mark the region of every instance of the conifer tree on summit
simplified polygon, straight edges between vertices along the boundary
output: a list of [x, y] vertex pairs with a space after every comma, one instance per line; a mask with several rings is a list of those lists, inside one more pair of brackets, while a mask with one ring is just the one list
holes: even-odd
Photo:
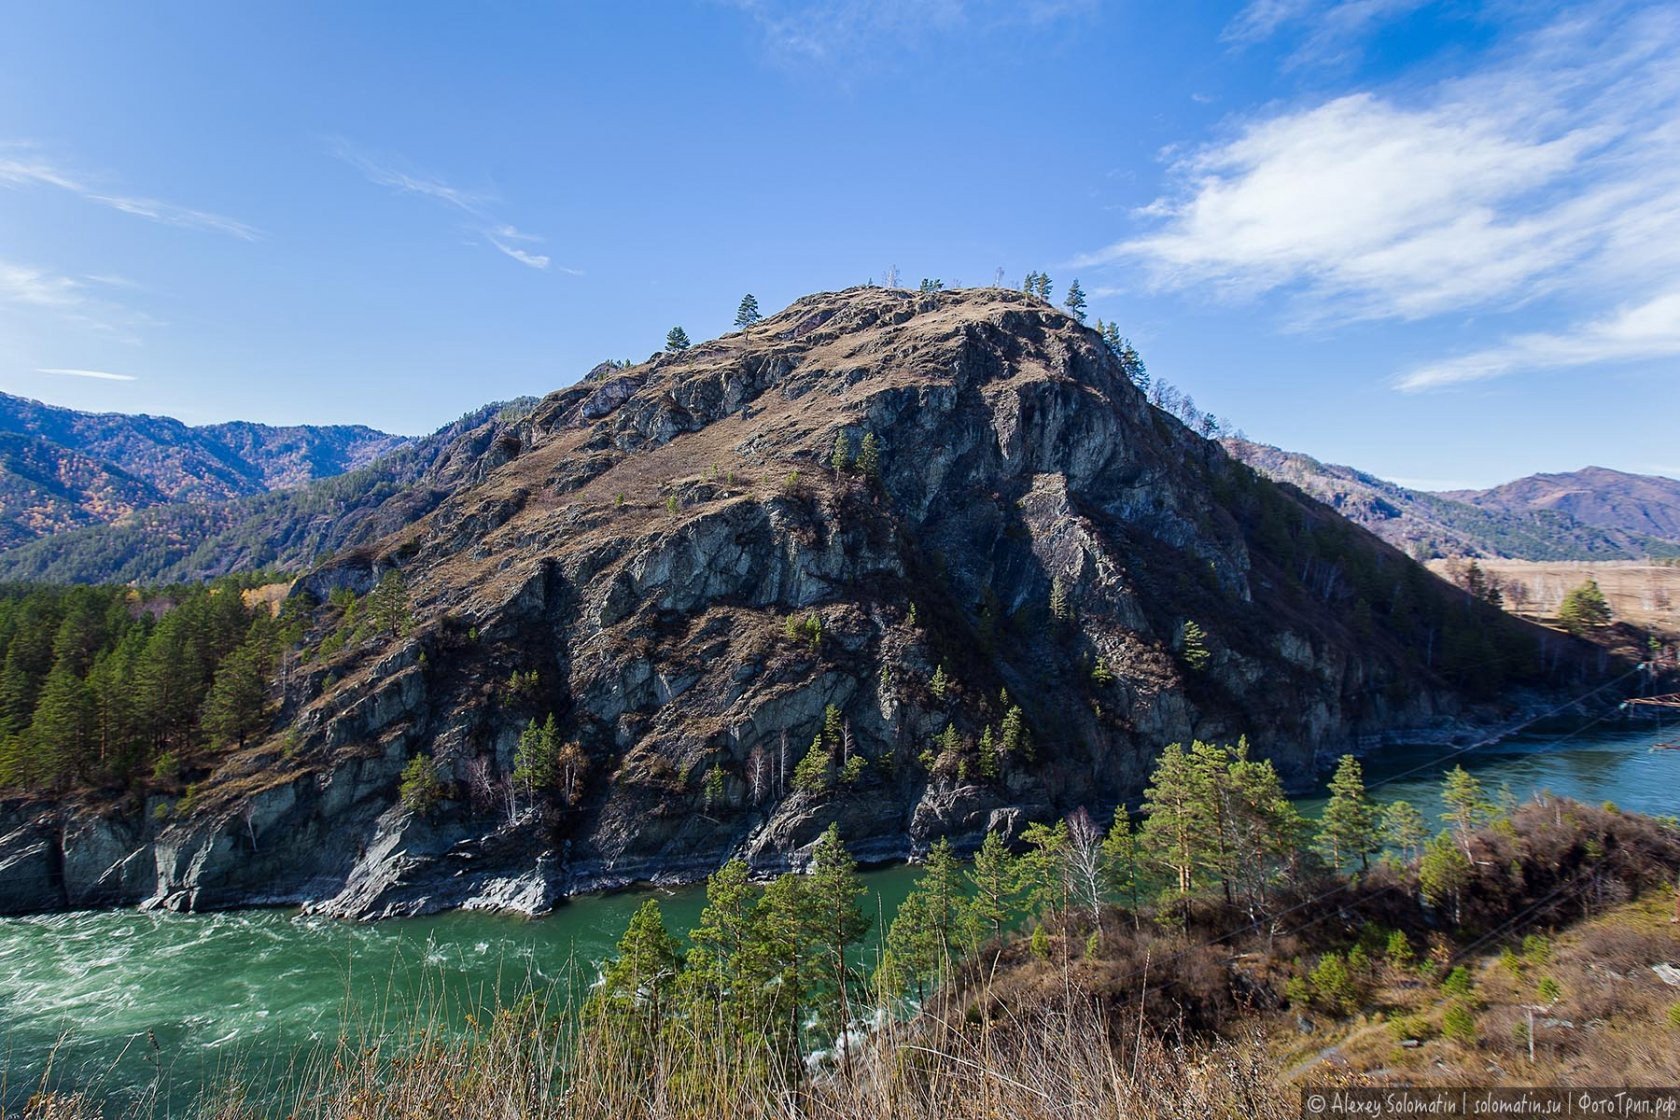
[[745, 328], [759, 321], [762, 317], [758, 302], [753, 294], [749, 293], [744, 295], [739, 305], [733, 324], [738, 328]]

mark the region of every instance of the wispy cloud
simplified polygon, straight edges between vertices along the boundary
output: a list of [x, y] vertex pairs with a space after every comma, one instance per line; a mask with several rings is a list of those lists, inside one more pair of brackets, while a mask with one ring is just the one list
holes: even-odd
[[[418, 173], [400, 166], [401, 161], [386, 157], [375, 157], [340, 137], [329, 141], [333, 154], [362, 173], [368, 181], [404, 194], [414, 195], [459, 211], [470, 219], [469, 227], [480, 241], [523, 265], [540, 270], [548, 270], [552, 263], [550, 256], [522, 247], [542, 243], [543, 237], [522, 231], [496, 217], [495, 206], [500, 201], [493, 191], [461, 189], [435, 177]], [[581, 275], [576, 269], [560, 268], [561, 273]]]
[[1520, 371], [1556, 369], [1680, 356], [1680, 286], [1643, 302], [1575, 326], [1567, 332], [1533, 332], [1507, 337], [1492, 347], [1425, 365], [1404, 374], [1396, 383], [1403, 390], [1415, 391], [1500, 377]]
[[953, 33], [1048, 24], [1068, 16], [1088, 13], [1097, 6], [1097, 0], [722, 0], [751, 17], [763, 35], [766, 47], [774, 59], [793, 64], [853, 62], [887, 47], [915, 47], [928, 40]]
[[1300, 32], [1301, 42], [1285, 61], [1286, 66], [1345, 60], [1358, 52], [1362, 41], [1381, 25], [1429, 6], [1429, 0], [1251, 0], [1223, 30], [1222, 40], [1239, 47], [1261, 42], [1291, 31]]
[[103, 371], [66, 368], [38, 368], [35, 372], [42, 374], [121, 382], [129, 382], [136, 381], [137, 377], [133, 375]]
[[110, 286], [107, 279], [77, 278], [54, 273], [30, 265], [0, 260], [0, 309], [10, 308], [32, 317], [48, 314], [83, 328], [119, 334], [131, 341], [133, 329], [155, 323], [149, 316], [95, 293], [95, 286]]
[[1294, 322], [1317, 324], [1350, 318], [1411, 320], [1450, 314], [1505, 312], [1549, 298], [1575, 319], [1547, 333], [1516, 332], [1471, 354], [1410, 371], [1397, 384], [1416, 389], [1545, 368], [1680, 354], [1671, 291], [1680, 260], [1680, 69], [1671, 64], [1680, 48], [1680, 12], [1661, 8], [1618, 10], [1574, 15], [1528, 37], [1518, 51], [1479, 74], [1446, 82], [1409, 98], [1366, 89], [1247, 121], [1229, 138], [1180, 158], [1171, 168], [1178, 186], [1140, 213], [1149, 230], [1085, 256], [1081, 262], [1141, 265], [1150, 281], [1161, 288], [1208, 287], [1238, 297], [1277, 292], [1288, 301]]
[[13, 145], [0, 152], [0, 185], [14, 188], [43, 187], [65, 191], [90, 202], [165, 225], [216, 232], [249, 241], [259, 240], [260, 232], [248, 224], [214, 213], [182, 206], [152, 198], [116, 193], [92, 183], [87, 177], [63, 167], [37, 154], [32, 147]]

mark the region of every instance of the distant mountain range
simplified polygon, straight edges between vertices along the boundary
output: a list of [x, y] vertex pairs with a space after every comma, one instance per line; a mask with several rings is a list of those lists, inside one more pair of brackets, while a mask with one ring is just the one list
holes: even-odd
[[[271, 426], [241, 422], [193, 428], [170, 418], [82, 413], [0, 393], [0, 580], [152, 583], [202, 579], [255, 568], [302, 569], [328, 553], [376, 539], [434, 508], [481, 469], [497, 441], [515, 440], [531, 400], [488, 405], [419, 440], [390, 435], [362, 426]], [[1227, 452], [1271, 480], [1293, 486], [1419, 559], [1462, 556], [1548, 561], [1637, 559], [1680, 556], [1680, 481], [1593, 468], [1570, 473], [1537, 475], [1488, 490], [1435, 493], [1411, 490], [1355, 469], [1242, 439], [1221, 440]]]
[[1436, 493], [1411, 490], [1350, 467], [1323, 463], [1308, 456], [1241, 439], [1231, 437], [1221, 441], [1228, 452], [1272, 480], [1292, 485], [1420, 559], [1454, 556], [1495, 557], [1541, 561], [1638, 559], [1680, 556], [1680, 482], [1656, 476], [1635, 475], [1594, 467], [1567, 474], [1534, 475], [1489, 490]]
[[96, 524], [55, 533], [0, 553], [0, 581], [165, 583], [202, 580], [238, 571], [306, 568], [321, 556], [386, 535], [426, 513], [494, 460], [495, 450], [535, 402], [528, 399], [485, 406], [421, 439], [398, 441], [395, 449], [356, 469], [288, 488], [217, 501], [178, 501], [137, 509], [114, 524]]
[[1463, 502], [1485, 510], [1510, 513], [1557, 512], [1590, 526], [1669, 540], [1680, 540], [1680, 481], [1658, 476], [1636, 475], [1598, 467], [1588, 467], [1580, 471], [1558, 474], [1536, 474], [1485, 491], [1453, 491], [1441, 493], [1442, 498]]
[[280, 490], [360, 468], [412, 441], [363, 426], [276, 426], [239, 422], [193, 427], [172, 418], [75, 411], [0, 392], [0, 549], [79, 527], [116, 522], [142, 509], [178, 502], [214, 502]]

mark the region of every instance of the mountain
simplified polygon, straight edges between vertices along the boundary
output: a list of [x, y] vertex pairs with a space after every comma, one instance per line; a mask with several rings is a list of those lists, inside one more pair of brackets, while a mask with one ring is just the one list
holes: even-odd
[[993, 289], [922, 293], [865, 288], [804, 298], [744, 331], [585, 380], [522, 410], [499, 410], [437, 445], [418, 480], [359, 510], [379, 524], [294, 583], [286, 605], [289, 645], [270, 684], [271, 727], [237, 748], [182, 736], [138, 760], [130, 789], [0, 801], [0, 909], [132, 903], [201, 910], [271, 901], [364, 918], [466, 906], [539, 912], [575, 890], [700, 878], [735, 853], [763, 872], [797, 863], [831, 821], [862, 860], [900, 859], [944, 836], [971, 847], [984, 832], [1136, 800], [1161, 748], [1171, 742], [1247, 740], [1300, 784], [1326, 754], [1386, 738], [1463, 733], [1470, 723], [1507, 717], [1524, 687], [1551, 694], [1599, 671], [1583, 645], [1535, 629], [1459, 592], [1322, 504], [1269, 482], [1146, 402], [1096, 333], [1030, 296]]
[[[1621, 524], [1581, 519], [1569, 508], [1473, 501], [1475, 495], [1493, 495], [1500, 491], [1437, 493], [1411, 490], [1350, 467], [1323, 463], [1308, 456], [1237, 438], [1221, 441], [1228, 453], [1276, 482], [1285, 483], [1326, 504], [1398, 548], [1420, 559], [1460, 556], [1495, 557], [1541, 561], [1626, 560], [1680, 555], [1680, 533], [1652, 533], [1665, 509], [1653, 504], [1641, 530], [1637, 517], [1626, 516]], [[1680, 485], [1661, 479], [1621, 476], [1651, 483], [1665, 483], [1680, 496]], [[1680, 523], [1680, 503], [1666, 512]], [[1624, 498], [1618, 508], [1626, 508], [1632, 500]]]
[[116, 522], [138, 510], [172, 502], [206, 502], [268, 492], [354, 470], [410, 442], [363, 426], [270, 426], [243, 422], [191, 427], [171, 418], [78, 412], [0, 393], [0, 549], [84, 525]]
[[1680, 481], [1658, 476], [1638, 475], [1597, 467], [1589, 467], [1575, 472], [1532, 475], [1488, 490], [1443, 492], [1442, 497], [1493, 512], [1513, 514], [1561, 513], [1580, 523], [1613, 532], [1647, 536], [1680, 542]]
[[421, 439], [409, 441], [365, 467], [288, 489], [222, 502], [170, 504], [141, 509], [117, 523], [66, 531], [0, 553], [0, 582], [107, 583], [156, 584], [203, 581], [232, 573], [272, 569], [298, 572], [330, 552], [377, 539], [423, 515], [457, 487], [488, 469], [489, 451], [512, 430], [510, 426], [536, 402], [529, 400], [489, 404]]

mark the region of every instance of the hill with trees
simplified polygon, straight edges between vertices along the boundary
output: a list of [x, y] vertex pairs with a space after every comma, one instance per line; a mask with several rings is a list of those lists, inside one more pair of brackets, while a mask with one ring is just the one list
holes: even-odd
[[1631, 474], [1599, 467], [1588, 467], [1575, 472], [1533, 475], [1486, 490], [1442, 492], [1442, 497], [1492, 512], [1524, 515], [1550, 512], [1565, 515], [1577, 522], [1612, 532], [1680, 541], [1680, 481], [1659, 476]]
[[52, 406], [0, 393], [0, 549], [76, 527], [119, 521], [138, 510], [172, 502], [209, 502], [284, 489], [359, 468], [408, 443], [407, 439], [360, 426], [273, 426], [240, 422], [191, 427], [169, 418], [136, 415], [87, 413]]
[[247, 553], [253, 564], [276, 551], [287, 502], [318, 502], [320, 526], [287, 547], [339, 549], [290, 587], [257, 729], [239, 746], [198, 721], [171, 746], [179, 771], [155, 772], [156, 745], [121, 776], [27, 781], [0, 808], [9, 909], [142, 901], [182, 910], [289, 901], [343, 916], [400, 915], [462, 905], [540, 912], [575, 890], [702, 878], [736, 855], [760, 873], [787, 867], [836, 825], [863, 861], [898, 859], [947, 839], [959, 852], [1087, 807], [1103, 813], [1138, 794], [1171, 742], [1238, 742], [1287, 784], [1307, 781], [1321, 756], [1354, 744], [1508, 717], [1521, 696], [1577, 689], [1605, 666], [1586, 643], [1528, 625], [1446, 583], [1320, 503], [1269, 482], [1147, 400], [1112, 344], [1041, 297], [995, 289], [906, 291], [866, 287], [808, 297], [737, 332], [597, 374], [525, 408], [498, 410], [375, 464], [377, 500], [355, 476], [253, 501], [278, 503]]

